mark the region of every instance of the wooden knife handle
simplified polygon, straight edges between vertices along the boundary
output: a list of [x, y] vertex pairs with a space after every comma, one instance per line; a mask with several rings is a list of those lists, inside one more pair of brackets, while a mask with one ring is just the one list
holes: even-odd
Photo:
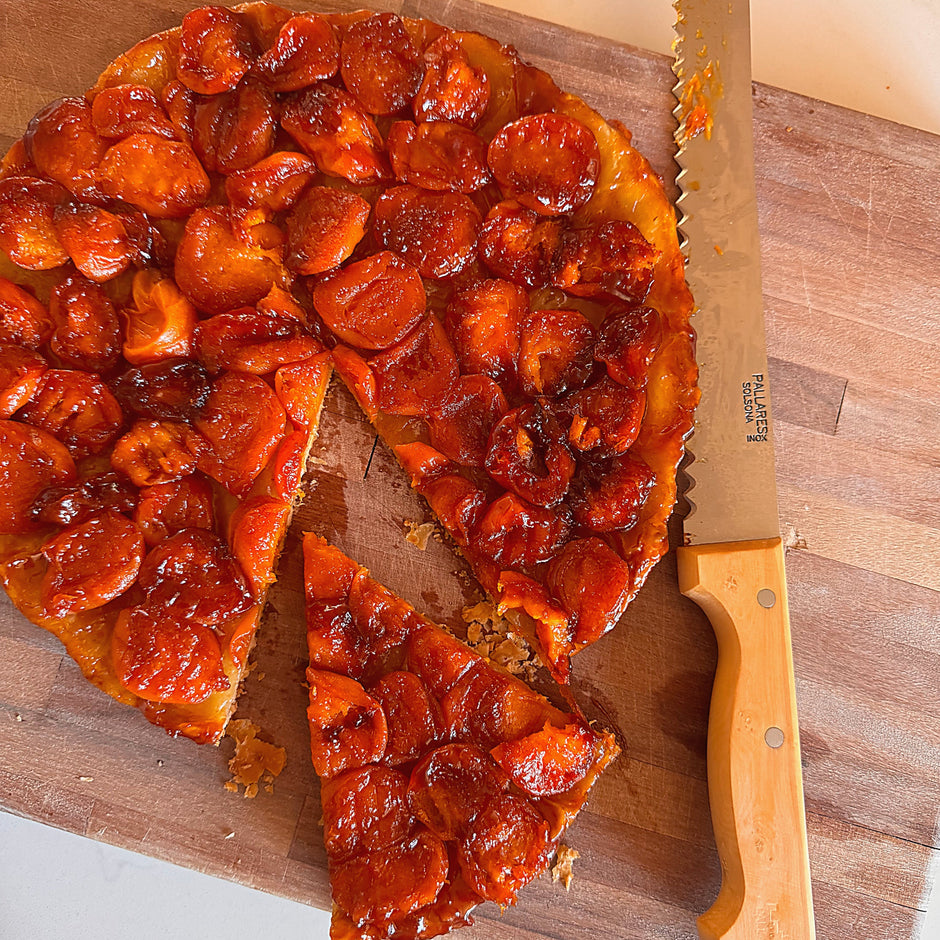
[[815, 935], [783, 550], [780, 539], [682, 547], [677, 552], [680, 589], [705, 611], [718, 639], [718, 663], [710, 707], [707, 762], [710, 805], [722, 872], [722, 885], [714, 905], [697, 920], [701, 940], [814, 940]]

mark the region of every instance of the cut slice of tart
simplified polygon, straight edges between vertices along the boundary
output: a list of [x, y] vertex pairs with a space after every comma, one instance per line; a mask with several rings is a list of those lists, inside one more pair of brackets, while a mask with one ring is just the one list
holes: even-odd
[[309, 721], [313, 764], [321, 780], [324, 832], [334, 904], [331, 932], [333, 940], [433, 937], [472, 922], [471, 911], [486, 900], [509, 906], [523, 887], [547, 869], [564, 828], [576, 817], [598, 775], [620, 752], [611, 734], [595, 730], [579, 715], [563, 712], [516, 678], [475, 653], [374, 580], [367, 571], [317, 535], [307, 533], [303, 542], [308, 646]]

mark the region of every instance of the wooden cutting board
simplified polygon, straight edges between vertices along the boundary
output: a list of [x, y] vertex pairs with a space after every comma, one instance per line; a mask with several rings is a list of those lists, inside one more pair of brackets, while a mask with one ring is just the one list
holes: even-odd
[[[790, 549], [787, 558], [818, 935], [827, 940], [907, 940], [917, 936], [928, 871], [938, 860], [940, 797], [940, 397], [940, 238], [940, 138], [758, 84], [754, 89], [757, 165], [769, 349], [776, 411], [781, 524]], [[403, 539], [405, 523], [431, 517], [367, 426], [343, 388], [332, 388], [311, 463], [309, 494], [287, 543], [238, 714], [260, 724], [265, 738], [287, 747], [288, 764], [272, 790], [250, 801], [223, 789], [231, 741], [214, 748], [174, 740], [88, 685], [55, 641], [0, 600], [0, 806], [11, 812], [320, 907], [328, 903], [317, 784], [307, 753], [299, 536], [307, 528], [327, 536], [429, 615], [451, 623], [476, 595], [456, 573], [464, 566], [434, 539], [422, 553]], [[570, 893], [543, 877], [512, 911], [483, 908], [471, 936], [482, 938], [694, 938], [694, 917], [712, 902], [721, 877], [710, 826], [705, 779], [705, 735], [716, 644], [699, 609], [679, 595], [671, 553], [655, 571], [615, 632], [576, 659], [574, 690], [588, 714], [618, 731], [625, 753], [601, 781], [567, 840], [581, 854]], [[4, 4], [0, 52], [0, 144], [5, 150], [38, 108], [56, 96], [81, 93], [114, 56], [156, 30], [178, 24], [190, 0], [54, 0], [40, 4]], [[506, 41], [604, 114], [633, 128], [636, 143], [668, 182], [674, 178], [669, 60], [661, 56], [464, 1], [410, 0], [378, 6], [484, 32]]]

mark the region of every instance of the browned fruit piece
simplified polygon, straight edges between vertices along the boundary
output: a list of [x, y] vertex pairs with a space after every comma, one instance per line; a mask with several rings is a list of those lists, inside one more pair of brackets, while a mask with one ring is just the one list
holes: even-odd
[[16, 344], [31, 349], [36, 349], [50, 338], [55, 328], [46, 307], [29, 292], [3, 277], [0, 277], [0, 342]]
[[471, 66], [458, 40], [450, 31], [446, 31], [439, 38], [429, 45], [424, 54], [426, 70], [414, 100], [413, 107], [416, 119], [420, 121], [448, 121], [470, 128], [475, 127], [482, 118], [490, 98], [490, 84], [483, 69]]
[[498, 382], [511, 384], [515, 381], [520, 344], [521, 326], [528, 313], [528, 296], [524, 290], [506, 281], [490, 279], [475, 287], [455, 294], [446, 311], [445, 326], [454, 346], [463, 373], [486, 375]]
[[344, 90], [328, 84], [320, 84], [289, 96], [283, 105], [281, 124], [303, 150], [313, 158], [318, 168], [328, 175], [341, 177], [358, 184], [368, 184], [386, 177], [388, 173], [383, 140], [373, 120], [363, 109], [355, 97]]
[[97, 173], [101, 188], [105, 194], [138, 207], [154, 218], [185, 218], [205, 202], [209, 193], [209, 179], [191, 147], [184, 142], [166, 139], [157, 135], [137, 133], [131, 135], [112, 145], [103, 156]]
[[374, 205], [374, 228], [377, 239], [385, 247], [400, 254], [418, 269], [424, 277], [437, 278], [453, 276], [464, 270], [474, 257], [482, 216], [468, 196], [458, 193], [434, 193], [409, 185], [403, 185], [386, 190]]
[[131, 264], [132, 250], [128, 234], [120, 217], [109, 211], [90, 205], [71, 203], [57, 206], [53, 214], [53, 225], [60, 242], [80, 273], [94, 282], [104, 282], [122, 273]]
[[43, 429], [65, 444], [76, 457], [100, 453], [117, 437], [124, 420], [121, 408], [114, 396], [97, 375], [76, 370], [50, 369], [43, 374], [32, 397], [21, 408], [17, 414], [18, 419]]
[[134, 514], [134, 520], [142, 532], [148, 546], [153, 547], [172, 534], [190, 528], [212, 529], [214, 520], [212, 490], [207, 480], [199, 474], [193, 474], [179, 479], [142, 488]]
[[417, 91], [423, 75], [423, 63], [400, 18], [392, 13], [379, 13], [354, 23], [344, 33], [341, 45], [340, 71], [345, 85], [359, 100], [368, 112], [378, 115], [390, 114], [405, 108]]
[[171, 139], [176, 136], [176, 129], [153, 90], [144, 85], [126, 84], [104, 89], [96, 95], [92, 104], [92, 122], [96, 131], [103, 138], [123, 138], [135, 133], [154, 134]]
[[74, 479], [76, 471], [74, 461], [67, 448], [46, 431], [16, 421], [0, 419], [0, 534], [26, 533], [36, 528], [30, 511], [37, 496], [48, 487], [65, 484]]
[[480, 189], [492, 178], [486, 161], [487, 146], [485, 141], [474, 132], [457, 124], [440, 121], [426, 122], [416, 125], [409, 121], [400, 121], [393, 124], [388, 132], [387, 143], [392, 169], [399, 180], [430, 190], [471, 193]]
[[200, 624], [176, 618], [157, 608], [137, 607], [124, 610], [118, 618], [112, 637], [111, 658], [118, 679], [127, 688], [142, 699], [165, 703], [196, 703], [204, 701], [211, 693], [228, 689], [230, 684], [223, 668], [219, 640], [211, 629]]
[[121, 352], [121, 333], [118, 318], [110, 299], [101, 287], [78, 274], [67, 277], [54, 288], [51, 294], [49, 312], [54, 325], [54, 330], [50, 343], [51, 350], [67, 363], [82, 369], [105, 370], [116, 364]]
[[206, 449], [205, 441], [187, 424], [175, 421], [139, 420], [132, 425], [129, 431], [116, 441], [111, 456], [111, 464], [114, 469], [127, 475], [136, 486], [145, 487], [178, 479], [195, 472], [200, 457]]
[[564, 432], [542, 400], [512, 410], [497, 423], [491, 435], [485, 465], [487, 471], [494, 480], [531, 503], [548, 508], [556, 505], [563, 499], [575, 469], [575, 462], [566, 445]]
[[552, 510], [530, 504], [511, 493], [506, 493], [490, 504], [478, 520], [471, 534], [471, 544], [474, 549], [496, 562], [503, 568], [528, 568], [540, 562], [549, 560], [561, 549], [570, 534], [571, 526], [564, 515]]
[[268, 156], [273, 148], [277, 126], [277, 103], [273, 94], [258, 81], [246, 79], [233, 90], [197, 102], [195, 106], [192, 139], [193, 149], [206, 170], [226, 174], [247, 169]]
[[324, 186], [309, 187], [294, 205], [286, 220], [288, 254], [285, 263], [293, 273], [301, 275], [319, 274], [331, 270], [349, 258], [366, 232], [365, 226], [371, 210], [370, 203], [358, 194]]
[[85, 98], [62, 98], [47, 105], [31, 119], [23, 138], [27, 153], [40, 174], [60, 184], [80, 198], [94, 198], [100, 195], [98, 180], [98, 168], [109, 143], [98, 135], [93, 122], [91, 106]]
[[522, 324], [518, 370], [522, 389], [531, 396], [545, 395], [553, 398], [582, 387], [587, 383], [593, 371], [594, 329], [586, 318], [575, 310], [553, 310], [534, 311]]
[[47, 367], [47, 362], [42, 356], [32, 350], [14, 344], [0, 343], [0, 418], [8, 418], [30, 399], [35, 392], [41, 378]]
[[653, 269], [661, 253], [649, 243], [635, 226], [628, 222], [617, 220], [589, 228], [568, 230], [564, 235], [552, 274], [552, 283], [573, 295], [602, 299], [613, 298], [636, 304], [645, 300], [653, 281]]
[[485, 460], [490, 431], [508, 409], [506, 398], [499, 386], [486, 375], [461, 375], [442, 401], [430, 409], [427, 416], [431, 444], [444, 455], [462, 465], [470, 467], [482, 467]]
[[193, 91], [201, 95], [215, 95], [235, 87], [251, 66], [254, 57], [250, 32], [238, 13], [220, 6], [207, 6], [191, 11], [183, 17], [180, 34], [179, 61], [177, 72], [179, 80]]
[[329, 275], [319, 282], [312, 293], [313, 304], [321, 318], [341, 340], [363, 349], [385, 349], [402, 340], [424, 315], [426, 300], [424, 285], [417, 270], [398, 256], [386, 251], [356, 261]]
[[237, 238], [233, 232], [228, 209], [214, 206], [193, 212], [188, 221], [175, 258], [175, 280], [185, 295], [198, 308], [208, 313], [218, 313], [255, 304], [269, 292], [279, 274], [280, 267], [273, 252], [245, 243]]
[[272, 456], [283, 434], [286, 416], [273, 390], [261, 379], [254, 375], [228, 372], [215, 379], [205, 404], [193, 422], [210, 446], [199, 462], [199, 469], [216, 480], [236, 495], [244, 494]]
[[339, 44], [331, 24], [323, 17], [314, 13], [303, 13], [292, 17], [284, 23], [272, 45], [254, 63], [253, 72], [273, 90], [279, 92], [295, 91], [311, 85], [320, 80], [331, 78], [339, 69]]
[[490, 142], [488, 153], [489, 164], [504, 194], [540, 214], [557, 215], [575, 210], [585, 203], [593, 193], [600, 167], [599, 149], [592, 131], [578, 120], [559, 113], [545, 113], [523, 117], [505, 127]]
[[53, 221], [56, 207], [67, 199], [67, 194], [58, 184], [25, 176], [14, 176], [0, 180], [0, 250], [4, 251], [16, 265], [29, 270], [41, 270], [58, 267], [68, 260], [68, 252], [62, 244]]
[[138, 527], [123, 515], [113, 511], [106, 511], [92, 516], [85, 521], [69, 526], [44, 544], [42, 552], [48, 564], [39, 590], [45, 616], [59, 618], [78, 611], [100, 607], [124, 593], [135, 582], [144, 554], [144, 540]]
[[380, 408], [388, 413], [402, 415], [427, 414], [430, 408], [441, 400], [456, 380], [459, 373], [456, 358], [441, 324], [435, 315], [430, 315], [397, 345], [374, 357], [369, 364], [375, 376], [377, 401]]
[[499, 203], [490, 210], [480, 233], [479, 254], [486, 266], [500, 277], [525, 287], [538, 288], [548, 284], [555, 269], [557, 254], [560, 248], [564, 224], [561, 219], [544, 217], [512, 200]]

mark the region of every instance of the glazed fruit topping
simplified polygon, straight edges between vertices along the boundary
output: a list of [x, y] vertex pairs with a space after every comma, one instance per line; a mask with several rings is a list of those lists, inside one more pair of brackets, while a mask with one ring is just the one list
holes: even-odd
[[295, 320], [266, 314], [250, 307], [219, 314], [201, 322], [195, 332], [195, 352], [198, 359], [211, 374], [226, 370], [262, 375], [274, 371], [281, 363], [302, 360], [323, 351], [323, 346], [305, 331], [302, 324]]
[[604, 374], [597, 382], [571, 395], [561, 406], [571, 417], [568, 439], [575, 448], [582, 451], [597, 449], [618, 454], [625, 453], [635, 442], [639, 433], [646, 406], [646, 397], [644, 392], [626, 388]]
[[604, 541], [596, 537], [572, 540], [548, 565], [547, 586], [561, 604], [573, 629], [575, 642], [585, 645], [597, 639], [617, 622], [630, 596], [631, 576], [628, 566]]
[[109, 510], [127, 515], [134, 513], [138, 498], [138, 491], [123, 475], [112, 472], [105, 472], [72, 484], [47, 488], [36, 498], [31, 511], [33, 516], [41, 522], [63, 526], [86, 522], [92, 515], [101, 510]]
[[592, 132], [581, 121], [556, 113], [544, 113], [524, 117], [506, 126], [493, 138], [488, 151], [488, 162], [505, 197], [513, 198], [539, 214], [554, 215], [572, 211], [583, 205], [593, 194], [600, 168], [599, 148]]
[[408, 763], [421, 757], [442, 735], [442, 718], [439, 707], [420, 678], [408, 671], [394, 671], [383, 676], [370, 690], [370, 695], [380, 703], [386, 717], [388, 729], [388, 739], [384, 760], [393, 766]]
[[165, 420], [159, 421], [142, 419], [135, 422], [128, 431], [116, 441], [111, 456], [111, 464], [114, 469], [125, 474], [137, 487], [145, 487], [178, 479], [195, 472], [200, 458], [207, 448], [206, 441], [186, 423]]
[[257, 376], [242, 373], [226, 372], [213, 382], [205, 404], [194, 420], [195, 427], [208, 442], [209, 447], [199, 460], [199, 469], [237, 495], [244, 494], [274, 453], [283, 434], [286, 418], [285, 413], [272, 388]]
[[313, 764], [320, 778], [330, 778], [345, 770], [380, 761], [385, 753], [388, 736], [387, 724], [381, 705], [354, 680], [344, 675], [311, 668], [306, 671], [310, 691], [309, 713]]
[[323, 814], [324, 842], [331, 859], [341, 863], [351, 858], [387, 848], [402, 841], [412, 834], [416, 820], [408, 805], [408, 776], [388, 767], [371, 765], [352, 769], [340, 774], [323, 784]]
[[223, 667], [221, 647], [216, 634], [209, 628], [197, 622], [176, 618], [172, 612], [149, 606], [124, 609], [118, 617], [111, 640], [111, 659], [118, 678], [122, 685], [143, 699], [167, 703], [201, 703], [214, 692], [225, 691], [231, 686]]
[[431, 444], [445, 456], [466, 467], [484, 467], [489, 436], [494, 426], [508, 409], [506, 399], [499, 385], [486, 376], [471, 374], [460, 376], [443, 399], [429, 410], [427, 417]]
[[400, 110], [408, 104], [418, 89], [423, 73], [421, 55], [412, 42], [400, 18], [393, 13], [378, 13], [366, 19], [357, 21], [346, 30], [341, 43], [340, 71], [345, 85], [359, 100], [368, 112], [377, 115], [390, 114]]
[[17, 418], [50, 433], [68, 447], [76, 458], [100, 453], [116, 438], [124, 422], [122, 411], [116, 399], [97, 375], [76, 370], [50, 369], [42, 375], [32, 396], [17, 413]]
[[192, 360], [177, 358], [171, 358], [127, 370], [114, 381], [113, 390], [118, 401], [126, 413], [157, 420], [190, 421], [205, 403], [210, 389], [210, 376], [200, 364]]
[[662, 342], [663, 330], [661, 318], [652, 307], [633, 307], [609, 312], [600, 328], [594, 354], [597, 359], [605, 363], [610, 377], [622, 385], [635, 389], [642, 389], [646, 385], [650, 365]]
[[491, 433], [485, 467], [492, 478], [524, 499], [538, 506], [551, 507], [559, 503], [566, 493], [575, 468], [575, 462], [565, 442], [564, 432], [545, 402], [540, 400], [510, 411], [498, 422]]
[[54, 326], [45, 306], [26, 290], [5, 278], [0, 277], [0, 342], [16, 344], [34, 350], [47, 341], [52, 334]]
[[533, 396], [544, 395], [552, 398], [583, 387], [591, 376], [594, 366], [594, 330], [589, 321], [576, 310], [535, 310], [522, 325], [518, 368], [521, 387], [528, 394]]
[[138, 527], [123, 515], [113, 511], [105, 511], [69, 526], [45, 543], [42, 551], [48, 565], [40, 586], [40, 596], [45, 616], [58, 618], [79, 611], [100, 607], [124, 593], [135, 581], [144, 556], [144, 540]]
[[522, 323], [528, 314], [528, 295], [524, 290], [507, 281], [490, 279], [475, 287], [456, 293], [446, 309], [445, 324], [464, 374], [484, 374], [497, 382], [513, 384], [515, 377]]
[[66, 484], [74, 479], [76, 472], [74, 460], [68, 449], [47, 431], [12, 420], [0, 419], [0, 535], [31, 531], [35, 526], [31, 517], [31, 509], [36, 499], [47, 487]]
[[47, 367], [47, 362], [42, 356], [32, 350], [14, 344], [0, 343], [0, 418], [9, 418], [25, 403], [33, 396], [41, 378]]
[[385, 247], [399, 254], [416, 267], [423, 277], [442, 278], [458, 274], [466, 268], [474, 257], [482, 216], [468, 196], [454, 192], [430, 192], [408, 184], [387, 189], [376, 202], [374, 213], [374, 229], [377, 240]]
[[235, 87], [251, 66], [253, 55], [251, 36], [246, 25], [238, 13], [219, 6], [207, 6], [192, 11], [183, 17], [180, 38], [178, 77], [188, 88], [200, 95], [216, 95]]
[[632, 303], [642, 303], [650, 290], [653, 277], [653, 268], [660, 254], [630, 222], [616, 220], [595, 227], [570, 230], [564, 234], [559, 253], [553, 266], [552, 283], [572, 294], [586, 297], [615, 298]]
[[66, 201], [68, 194], [58, 184], [25, 176], [13, 176], [0, 180], [0, 247], [16, 265], [29, 270], [41, 270], [58, 267], [68, 261], [70, 255], [62, 244], [53, 221], [56, 207]]
[[133, 517], [142, 532], [148, 547], [156, 546], [169, 536], [186, 529], [212, 529], [214, 521], [213, 499], [211, 487], [208, 481], [197, 472], [178, 479], [141, 488]]
[[308, 188], [299, 199], [286, 219], [287, 237], [287, 267], [296, 274], [305, 275], [320, 274], [329, 271], [348, 259], [365, 234], [367, 220], [371, 210], [370, 204], [358, 194], [330, 187], [319, 186]]
[[490, 83], [484, 71], [471, 65], [467, 56], [459, 42], [449, 31], [445, 33], [428, 46], [424, 54], [426, 70], [413, 102], [414, 115], [418, 121], [446, 121], [473, 128], [480, 122], [486, 110], [490, 97]]
[[471, 543], [474, 549], [495, 561], [503, 568], [527, 568], [553, 557], [566, 541], [572, 526], [560, 512], [530, 504], [511, 493], [506, 493], [491, 503], [479, 519], [471, 535]]
[[339, 69], [339, 44], [333, 29], [326, 19], [314, 13], [304, 13], [292, 17], [284, 23], [271, 47], [260, 56], [253, 65], [253, 72], [274, 91], [283, 92], [299, 90], [320, 80], [331, 78]]
[[409, 415], [423, 415], [444, 398], [458, 377], [457, 361], [442, 325], [436, 316], [430, 314], [398, 344], [371, 359], [369, 365], [375, 377], [377, 403], [382, 410], [390, 414]]
[[68, 364], [83, 369], [103, 371], [116, 364], [121, 348], [121, 333], [119, 321], [113, 305], [102, 287], [77, 274], [69, 275], [55, 287], [51, 294], [49, 311], [54, 327], [50, 345], [53, 352]]
[[480, 233], [479, 246], [480, 257], [488, 268], [497, 275], [521, 286], [531, 288], [543, 287], [552, 281], [564, 227], [560, 219], [545, 217], [513, 200], [497, 203], [488, 213]]
[[418, 271], [399, 256], [386, 250], [351, 263], [320, 281], [312, 293], [313, 304], [322, 319], [342, 341], [366, 350], [383, 350], [401, 341], [423, 317], [426, 303], [425, 288]]
[[147, 598], [144, 607], [169, 614], [180, 620], [190, 620], [209, 627], [217, 626], [250, 607], [252, 599], [244, 576], [226, 544], [218, 535], [201, 528], [186, 528], [171, 535], [150, 550], [140, 568], [137, 582]]
[[304, 151], [311, 156], [320, 170], [327, 175], [344, 178], [354, 183], [367, 184], [384, 178], [389, 174], [383, 140], [374, 122], [355, 97], [346, 91], [333, 85], [322, 83], [295, 93], [284, 102], [281, 117], [281, 125]]
[[604, 532], [633, 527], [638, 520], [640, 511], [649, 495], [655, 480], [654, 472], [641, 460], [632, 457], [628, 454], [598, 463], [582, 465], [577, 484], [572, 490], [571, 505], [575, 520], [582, 526], [595, 532]]
[[428, 190], [472, 193], [482, 188], [492, 178], [486, 160], [487, 145], [484, 140], [472, 131], [459, 125], [442, 121], [424, 122], [417, 125], [409, 121], [400, 121], [392, 124], [387, 137], [387, 144], [393, 172], [399, 180]]

